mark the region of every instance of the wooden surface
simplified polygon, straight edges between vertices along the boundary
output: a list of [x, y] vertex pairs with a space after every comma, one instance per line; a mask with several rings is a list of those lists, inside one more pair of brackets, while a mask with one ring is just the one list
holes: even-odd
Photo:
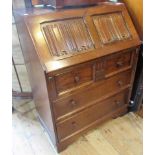
[[143, 0], [123, 0], [123, 1], [126, 5], [128, 9], [132, 19], [137, 31], [138, 32], [141, 39], [142, 41], [143, 39]]
[[[140, 49], [140, 53], [139, 55], [137, 68], [134, 83], [134, 85], [131, 98], [134, 102], [134, 106], [130, 108], [132, 109], [130, 110], [137, 110], [139, 104], [140, 105], [142, 103], [143, 97], [143, 78], [143, 49], [142, 45]], [[132, 19], [136, 29], [139, 35], [141, 40], [143, 40], [143, 0], [123, 0], [126, 5], [130, 15]], [[142, 111], [139, 111], [140, 115], [143, 115]]]
[[143, 103], [141, 103], [141, 104], [137, 112], [136, 112], [139, 116], [143, 118]]
[[[74, 9], [66, 10], [66, 9], [58, 11], [53, 11], [44, 9], [44, 12], [38, 9], [33, 9], [32, 11], [28, 11], [28, 12], [23, 11], [16, 12], [16, 15], [20, 15], [23, 16], [26, 25], [25, 28], [28, 28], [30, 31], [32, 39], [35, 40], [35, 48], [37, 51], [39, 58], [40, 61], [45, 71], [49, 73], [50, 72], [65, 68], [71, 66], [88, 61], [110, 54], [120, 51], [124, 49], [130, 48], [134, 46], [137, 46], [141, 44], [138, 36], [134, 28], [131, 20], [126, 9], [125, 9], [123, 4], [119, 3], [120, 4], [112, 4], [107, 3], [104, 5], [80, 9]], [[41, 23], [48, 23], [49, 21], [56, 20], [60, 21], [63, 19], [69, 18], [73, 19], [82, 17], [83, 16], [84, 16], [91, 35], [91, 37], [94, 43], [95, 49], [90, 51], [86, 50], [88, 52], [80, 53], [77, 55], [69, 57], [65, 59], [62, 58], [59, 60], [52, 55], [51, 54], [49, 50], [48, 44], [47, 44], [41, 29]], [[97, 33], [96, 29], [90, 16], [94, 15], [95, 14], [101, 14], [115, 12], [118, 11], [122, 12], [125, 19], [127, 25], [132, 36], [132, 39], [128, 38], [123, 40], [123, 45], [122, 42], [118, 40], [113, 44], [111, 42], [106, 46], [102, 43]], [[71, 35], [76, 36], [76, 31], [73, 31]], [[57, 43], [62, 44], [58, 47], [61, 47], [63, 42], [59, 42], [56, 40]], [[60, 37], [61, 39], [61, 34], [57, 33], [59, 39]], [[72, 38], [72, 37], [69, 38], [67, 37], [64, 39], [68, 40]], [[38, 14], [38, 16], [31, 16], [31, 15]], [[29, 14], [28, 16], [23, 15], [26, 13]], [[80, 42], [80, 38], [78, 38], [79, 43]], [[46, 11], [50, 12], [51, 13], [46, 13]]]
[[[107, 122], [94, 129], [80, 137], [78, 140], [71, 145], [64, 151], [59, 155], [117, 155], [143, 155], [143, 136], [142, 138], [143, 130], [143, 122], [142, 118], [137, 115], [138, 114], [130, 113], [129, 114]], [[54, 149], [45, 130], [42, 127], [38, 121], [37, 122], [38, 113], [37, 113], [33, 102], [21, 100], [22, 101], [13, 100], [16, 110], [13, 116], [13, 125], [12, 123], [13, 129], [13, 155], [58, 155]]]
[[[69, 113], [70, 114], [74, 114], [92, 105], [94, 105], [96, 104], [96, 100], [101, 101], [109, 97], [110, 96], [115, 94], [128, 88], [129, 86], [130, 77], [131, 73], [132, 72], [128, 71], [126, 72], [118, 75], [108, 79], [109, 80], [102, 81], [93, 87], [87, 88], [89, 89], [82, 90], [78, 93], [75, 93], [70, 96], [60, 99], [59, 100], [54, 102], [54, 105], [56, 120], [60, 121], [63, 118], [68, 118]], [[119, 80], [123, 83], [121, 87], [117, 84]], [[72, 103], [73, 101], [77, 103]], [[104, 97], [103, 95], [104, 93]], [[88, 92], [90, 93], [87, 93]], [[64, 117], [61, 117], [62, 116]]]
[[[56, 147], [59, 152], [67, 148], [67, 146], [73, 142], [82, 134], [95, 127], [101, 123], [109, 119], [115, 118], [124, 114], [127, 113], [133, 82], [139, 49], [140, 41], [130, 18], [124, 4], [106, 3], [103, 5], [79, 9], [59, 10], [54, 11], [41, 9], [30, 9], [25, 12], [24, 10], [15, 12], [16, 21], [20, 39], [28, 72], [34, 100], [40, 117], [39, 117], [42, 124], [50, 136], [54, 146]], [[72, 109], [68, 109], [72, 103]], [[62, 111], [63, 107], [67, 110]], [[104, 28], [100, 27], [104, 24]], [[60, 104], [64, 103], [64, 107]], [[75, 106], [79, 105], [83, 106]]]

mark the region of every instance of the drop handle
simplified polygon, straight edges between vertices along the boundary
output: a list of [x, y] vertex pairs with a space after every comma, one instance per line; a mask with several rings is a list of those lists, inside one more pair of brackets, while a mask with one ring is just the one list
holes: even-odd
[[79, 76], [75, 76], [74, 79], [77, 84], [80, 80], [80, 77]]
[[77, 104], [77, 102], [76, 101], [72, 99], [71, 101], [70, 99], [70, 103], [72, 106], [76, 106]]
[[117, 63], [116, 61], [116, 65], [118, 68], [123, 66], [123, 62], [122, 61], [118, 61]]
[[117, 100], [114, 101], [117, 106], [121, 106], [121, 102]]
[[123, 81], [120, 80], [117, 82], [118, 86], [123, 86]]

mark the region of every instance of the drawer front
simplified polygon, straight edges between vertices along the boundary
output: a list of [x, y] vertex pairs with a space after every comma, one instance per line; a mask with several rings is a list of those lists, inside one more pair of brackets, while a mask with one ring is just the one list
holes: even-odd
[[82, 90], [75, 94], [73, 94], [68, 97], [60, 99], [54, 102], [53, 101], [54, 106], [55, 116], [58, 121], [58, 118], [70, 112], [74, 112], [79, 109], [82, 108], [83, 108], [87, 105], [95, 102], [102, 97], [109, 94], [110, 93], [115, 92], [122, 88], [130, 83], [131, 72], [130, 70], [123, 73], [117, 74], [119, 75], [114, 76], [102, 81], [103, 82], [96, 82], [96, 84], [87, 87], [86, 89]]
[[132, 53], [134, 53], [130, 51], [130, 52], [121, 53], [112, 55], [107, 57], [106, 59], [105, 68], [105, 76], [107, 76], [114, 73], [115, 72], [116, 72], [131, 66], [132, 57]]
[[60, 140], [74, 133], [79, 131], [80, 129], [87, 128], [88, 125], [90, 125], [99, 119], [103, 118], [105, 115], [111, 113], [109, 112], [113, 112], [116, 110], [120, 108], [126, 104], [127, 104], [127, 100], [128, 90], [127, 90], [123, 92], [111, 97], [111, 98], [105, 100], [95, 104], [95, 105], [89, 108], [66, 120], [58, 124], [57, 123], [57, 128], [59, 140]]
[[74, 69], [69, 71], [55, 76], [55, 77], [57, 92], [60, 93], [64, 91], [75, 87], [80, 85], [81, 84], [92, 81], [93, 79], [93, 69], [92, 65], [87, 65], [89, 66], [85, 66], [80, 68]]

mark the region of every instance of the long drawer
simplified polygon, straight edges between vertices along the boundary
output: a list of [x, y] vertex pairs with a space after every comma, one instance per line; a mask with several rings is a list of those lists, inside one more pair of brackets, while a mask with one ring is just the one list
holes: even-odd
[[83, 128], [84, 128], [92, 123], [93, 123], [99, 119], [103, 117], [107, 114], [116, 110], [120, 108], [127, 103], [128, 90], [127, 90], [123, 92], [113, 96], [107, 99], [95, 104], [95, 105], [83, 111], [76, 114], [72, 117], [65, 120], [57, 124], [57, 128], [58, 136], [59, 140], [61, 140], [67, 137], [72, 134], [76, 133], [77, 132]]
[[91, 104], [93, 104], [98, 100], [102, 99], [103, 98], [109, 94], [113, 92], [116, 92], [122, 88], [123, 88], [129, 84], [130, 82], [131, 72], [130, 70], [125, 72], [124, 72], [117, 75], [96, 83], [94, 85], [90, 86], [83, 90], [64, 98], [60, 99], [56, 101], [53, 101], [54, 105], [55, 116], [56, 120], [58, 120], [62, 117], [61, 116], [65, 115], [69, 113], [73, 113], [81, 109], [82, 109]]

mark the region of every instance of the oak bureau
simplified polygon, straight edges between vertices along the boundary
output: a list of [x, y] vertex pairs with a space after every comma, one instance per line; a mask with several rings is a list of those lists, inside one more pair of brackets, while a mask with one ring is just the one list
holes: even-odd
[[123, 3], [102, 3], [102, 5], [70, 9], [62, 9], [54, 10], [46, 8], [37, 8], [22, 10], [16, 10], [14, 14], [16, 18], [16, 22], [21, 44], [33, 93], [33, 97], [42, 123], [47, 130], [55, 147], [59, 152], [65, 149], [70, 144], [80, 136], [80, 135], [104, 121], [111, 118], [115, 118], [126, 113], [127, 112], [135, 73], [139, 49], [141, 42], [134, 27], [126, 8]]

